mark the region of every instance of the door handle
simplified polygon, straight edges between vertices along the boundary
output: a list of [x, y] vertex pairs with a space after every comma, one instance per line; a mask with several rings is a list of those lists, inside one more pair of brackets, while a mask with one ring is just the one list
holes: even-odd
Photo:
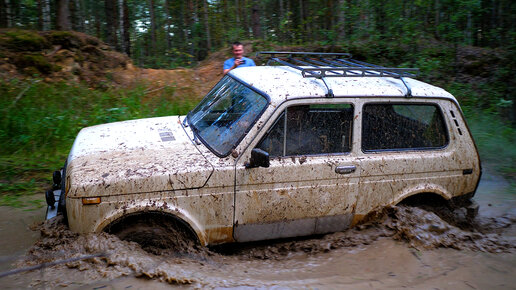
[[339, 174], [348, 174], [354, 172], [356, 170], [356, 166], [352, 165], [348, 165], [344, 166], [338, 166], [335, 168], [335, 172]]

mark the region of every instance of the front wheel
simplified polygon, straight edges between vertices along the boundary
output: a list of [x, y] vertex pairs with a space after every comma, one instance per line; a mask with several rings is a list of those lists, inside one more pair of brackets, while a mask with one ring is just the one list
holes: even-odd
[[161, 214], [147, 214], [131, 216], [126, 218], [109, 227], [108, 232], [117, 236], [119, 239], [138, 243], [144, 250], [154, 252], [159, 249], [170, 249], [179, 252], [188, 252], [195, 251], [199, 244], [196, 237], [185, 223], [177, 218], [171, 217]]

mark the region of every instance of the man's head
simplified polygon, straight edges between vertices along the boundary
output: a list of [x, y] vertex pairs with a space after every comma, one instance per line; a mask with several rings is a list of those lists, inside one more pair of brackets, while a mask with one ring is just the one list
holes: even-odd
[[234, 42], [232, 45], [232, 51], [235, 59], [240, 59], [243, 57], [244, 51], [243, 44], [239, 42]]

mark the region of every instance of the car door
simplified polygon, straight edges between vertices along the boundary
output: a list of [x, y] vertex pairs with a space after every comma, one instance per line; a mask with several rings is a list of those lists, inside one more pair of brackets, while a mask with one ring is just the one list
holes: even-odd
[[[236, 165], [235, 211], [234, 224], [234, 237], [237, 242], [279, 238], [331, 232], [348, 228], [352, 220], [357, 193], [359, 176], [357, 168], [358, 164], [352, 152], [353, 124], [354, 115], [353, 106], [349, 104], [294, 104], [281, 106], [269, 120], [259, 136]], [[250, 168], [248, 163], [250, 152], [254, 147], [268, 152], [270, 159], [270, 166]]]
[[360, 155], [361, 163], [361, 176], [357, 209], [357, 215], [361, 216], [390, 204], [395, 204], [408, 195], [423, 192], [432, 192], [446, 195], [452, 188], [458, 190], [463, 182], [463, 168], [457, 166], [459, 157], [450, 142], [450, 133], [448, 129], [441, 109], [437, 104], [423, 100], [413, 100], [401, 102], [369, 101], [362, 106], [361, 149]]

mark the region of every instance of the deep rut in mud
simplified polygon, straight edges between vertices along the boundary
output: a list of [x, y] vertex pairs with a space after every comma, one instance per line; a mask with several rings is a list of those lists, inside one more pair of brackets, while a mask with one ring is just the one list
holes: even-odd
[[[18, 263], [18, 267], [23, 267], [97, 254], [102, 256], [60, 264], [46, 270], [47, 276], [57, 275], [45, 282], [52, 287], [58, 285], [69, 285], [69, 280], [58, 273], [75, 269], [82, 275], [86, 275], [91, 280], [113, 279], [123, 277], [140, 277], [175, 284], [192, 284], [198, 286], [222, 287], [240, 285], [267, 285], [266, 281], [250, 279], [246, 273], [253, 272], [261, 273], [260, 267], [275, 267], [274, 271], [288, 271], [288, 267], [283, 265], [294, 263], [298, 260], [315, 259], [319, 254], [331, 253], [340, 249], [357, 250], [383, 239], [401, 241], [408, 244], [415, 250], [446, 248], [494, 253], [503, 252], [514, 253], [516, 246], [513, 240], [507, 240], [502, 234], [514, 225], [516, 217], [510, 214], [499, 217], [481, 217], [469, 222], [461, 210], [450, 211], [447, 207], [427, 209], [402, 205], [386, 209], [373, 221], [356, 227], [347, 231], [314, 237], [240, 244], [234, 244], [208, 248], [189, 246], [179, 249], [163, 249], [153, 248], [150, 252], [143, 250], [137, 243], [118, 240], [116, 236], [105, 233], [81, 235], [70, 232], [60, 218], [47, 221], [40, 226], [41, 237], [29, 251], [24, 260]], [[192, 243], [180, 243], [185, 246]]]

